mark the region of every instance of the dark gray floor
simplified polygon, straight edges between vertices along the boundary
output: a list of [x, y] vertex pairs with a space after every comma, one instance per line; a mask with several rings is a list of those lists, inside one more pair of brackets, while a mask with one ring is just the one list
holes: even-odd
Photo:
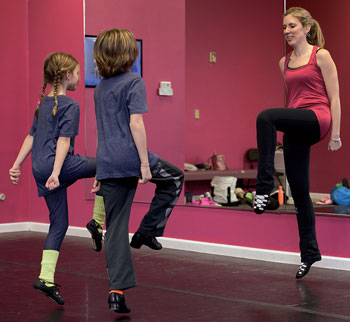
[[143, 246], [140, 250], [132, 250], [139, 286], [126, 292], [127, 303], [133, 311], [127, 315], [121, 315], [108, 310], [107, 299], [107, 283], [104, 253], [95, 253], [90, 247], [90, 239], [67, 236], [63, 244], [56, 272], [56, 282], [62, 285], [60, 291], [65, 300], [65, 305], [61, 307], [50, 300], [41, 293], [31, 287], [39, 272], [42, 248], [46, 234], [30, 232], [0, 233], [0, 321], [70, 321], [153, 321], [165, 322], [170, 321], [255, 321], [259, 322], [306, 321], [333, 321], [350, 320], [350, 272], [317, 268], [312, 268], [309, 274], [299, 282], [295, 278], [296, 266], [210, 255], [164, 249], [160, 251], [153, 251]]

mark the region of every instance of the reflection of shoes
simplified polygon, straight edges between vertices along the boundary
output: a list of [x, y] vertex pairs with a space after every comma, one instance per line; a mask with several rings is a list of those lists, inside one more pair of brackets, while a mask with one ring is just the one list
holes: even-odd
[[130, 246], [134, 248], [139, 249], [143, 244], [151, 248], [151, 249], [158, 250], [162, 249], [162, 245], [157, 241], [156, 237], [148, 236], [146, 236], [138, 232], [136, 232], [133, 236], [131, 241]]
[[267, 204], [269, 196], [267, 194], [265, 195], [260, 195], [256, 194], [254, 199], [254, 203], [253, 209], [254, 207], [254, 212], [257, 214], [261, 214], [265, 211]]
[[307, 309], [314, 309], [318, 307], [319, 305], [319, 299], [317, 295], [314, 295], [303, 281], [296, 281], [296, 285], [298, 290], [299, 290], [301, 303], [300, 304], [301, 307]]
[[296, 278], [299, 279], [303, 278], [309, 271], [311, 267], [315, 262], [320, 260], [320, 259], [309, 262], [302, 262], [296, 274]]
[[62, 307], [56, 307], [47, 317], [46, 315], [45, 321], [49, 322], [56, 321], [61, 321], [62, 317], [63, 319], [64, 312], [64, 308]]
[[50, 287], [46, 285], [45, 286], [45, 281], [41, 279], [38, 278], [33, 285], [34, 288], [42, 292], [48, 296], [51, 299], [57, 303], [61, 305], [65, 304], [64, 303], [64, 301], [62, 297], [60, 296], [58, 288], [55, 286], [59, 286], [56, 284], [52, 284], [55, 285]]
[[102, 228], [93, 218], [86, 226], [91, 235], [92, 239], [92, 247], [95, 251], [100, 252], [102, 248], [102, 232], [100, 232], [99, 229], [102, 231]]
[[114, 311], [118, 313], [130, 313], [131, 311], [126, 304], [124, 295], [115, 292], [111, 292], [113, 293], [110, 293], [108, 299], [109, 309]]

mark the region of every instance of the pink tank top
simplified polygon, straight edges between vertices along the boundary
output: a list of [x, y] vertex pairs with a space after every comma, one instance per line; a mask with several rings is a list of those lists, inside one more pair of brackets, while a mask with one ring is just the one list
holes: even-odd
[[288, 108], [305, 108], [313, 110], [318, 120], [320, 127], [320, 139], [324, 138], [330, 129], [331, 123], [330, 105], [325, 85], [321, 71], [317, 63], [316, 54], [318, 47], [314, 46], [308, 64], [297, 68], [289, 68], [288, 65], [291, 54], [290, 52], [286, 57], [284, 69], [285, 80], [288, 93], [287, 94]]

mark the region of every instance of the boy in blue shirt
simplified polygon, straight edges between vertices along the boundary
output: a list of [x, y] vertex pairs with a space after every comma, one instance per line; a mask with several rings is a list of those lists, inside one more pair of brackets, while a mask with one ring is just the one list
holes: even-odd
[[[119, 313], [130, 313], [125, 301], [124, 290], [136, 286], [135, 274], [129, 245], [128, 226], [131, 208], [138, 182], [144, 184], [149, 181], [156, 184], [156, 191], [148, 212], [144, 217], [138, 230], [134, 235], [130, 244], [133, 248], [139, 248], [144, 244], [154, 249], [161, 249], [161, 244], [156, 240], [156, 236], [162, 236], [169, 216], [178, 199], [182, 189], [184, 176], [181, 170], [147, 150], [146, 134], [142, 114], [148, 111], [146, 100], [146, 91], [143, 79], [137, 74], [130, 72], [132, 66], [139, 53], [137, 43], [133, 35], [130, 31], [122, 29], [114, 29], [100, 33], [95, 43], [94, 54], [99, 73], [103, 78], [95, 90], [95, 106], [98, 134], [96, 192], [99, 188], [102, 195], [101, 200], [104, 204], [106, 215], [106, 226], [107, 230], [105, 238], [106, 256], [109, 284], [109, 308]], [[99, 226], [103, 226], [102, 220]]]

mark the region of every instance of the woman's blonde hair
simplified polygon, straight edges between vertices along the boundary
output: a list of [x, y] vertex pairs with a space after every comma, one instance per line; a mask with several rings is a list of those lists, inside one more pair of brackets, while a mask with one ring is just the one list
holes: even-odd
[[309, 44], [323, 48], [325, 44], [325, 40], [320, 26], [318, 22], [314, 19], [313, 19], [311, 15], [306, 9], [299, 7], [291, 7], [284, 13], [283, 17], [288, 16], [286, 15], [291, 15], [298, 19], [301, 23], [303, 27], [307, 27], [309, 25], [311, 26], [310, 30], [307, 36], [307, 40]]
[[55, 116], [57, 112], [58, 104], [58, 100], [57, 95], [58, 91], [58, 87], [62, 80], [66, 72], [73, 72], [76, 67], [80, 63], [71, 55], [66, 53], [60, 52], [55, 52], [48, 55], [44, 62], [43, 75], [43, 85], [41, 93], [36, 109], [35, 114], [36, 118], [38, 118], [40, 107], [41, 102], [45, 94], [45, 91], [47, 84], [51, 84], [54, 90], [54, 95], [55, 105], [52, 112], [52, 115]]
[[102, 31], [98, 36], [94, 45], [94, 56], [100, 76], [107, 78], [125, 72], [130, 71], [139, 53], [138, 45], [134, 36], [130, 31], [123, 29], [113, 29], [106, 31]]

